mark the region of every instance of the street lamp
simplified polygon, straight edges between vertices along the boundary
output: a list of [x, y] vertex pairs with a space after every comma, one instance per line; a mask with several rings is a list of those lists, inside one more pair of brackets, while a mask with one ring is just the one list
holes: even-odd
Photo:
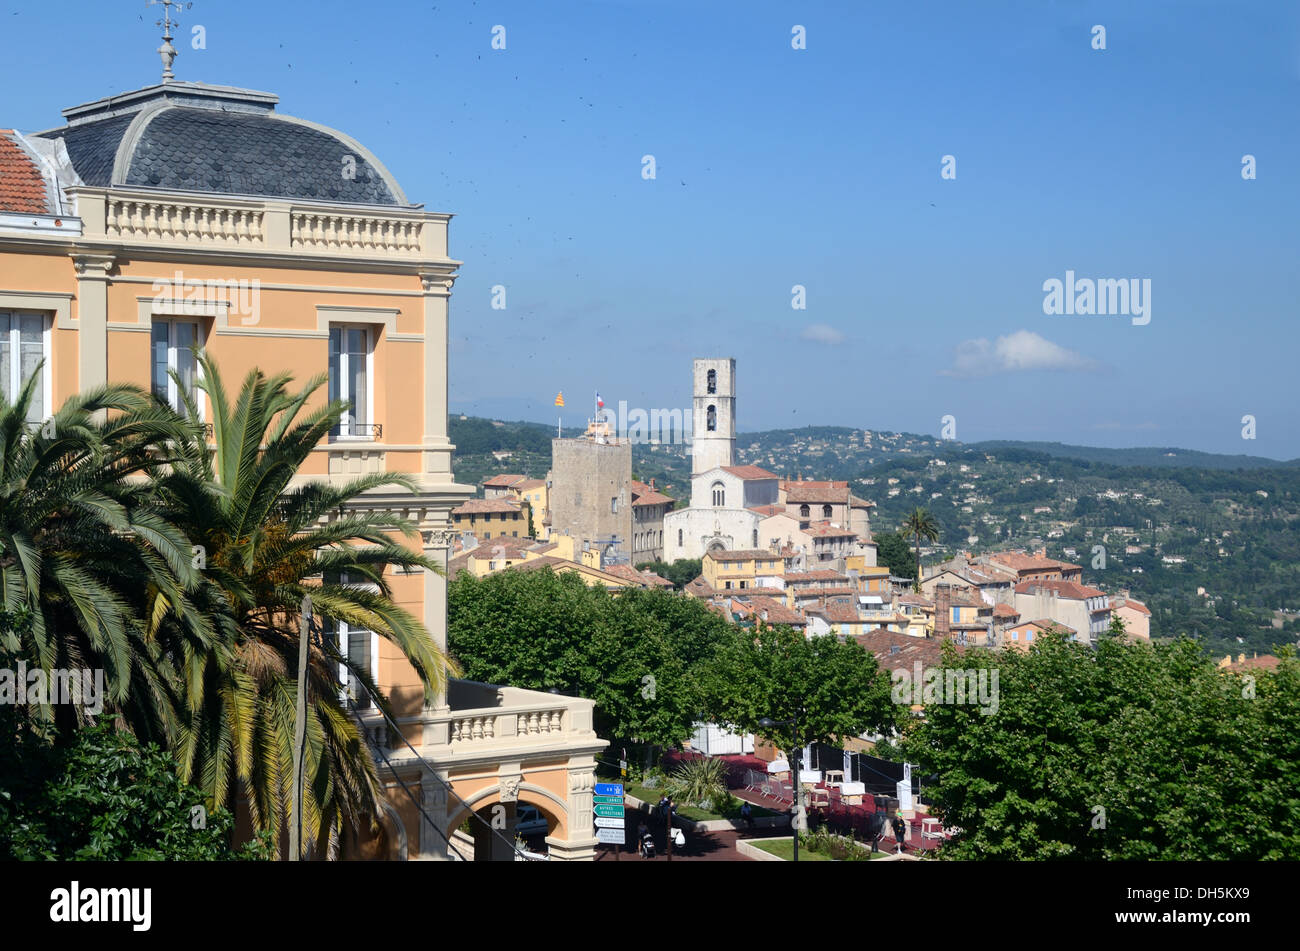
[[[801, 748], [795, 748], [789, 751], [793, 756], [793, 798], [791, 819], [793, 843], [793, 861], [797, 862], [799, 854], [798, 830], [798, 820], [800, 813], [801, 802], [800, 777], [800, 758]], [[778, 721], [768, 717], [761, 718], [757, 724], [765, 730], [770, 730], [777, 727], [793, 726], [794, 745], [799, 743], [797, 715], [791, 719]]]

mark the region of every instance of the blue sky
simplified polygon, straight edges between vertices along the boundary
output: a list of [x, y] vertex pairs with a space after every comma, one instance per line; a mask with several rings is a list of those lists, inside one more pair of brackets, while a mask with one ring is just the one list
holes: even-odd
[[[941, 416], [955, 415], [958, 439], [1038, 439], [1111, 446], [1164, 445], [1286, 458], [1300, 457], [1300, 401], [1294, 397], [1300, 340], [1300, 5], [1281, 1], [799, 3], [597, 0], [276, 4], [201, 0], [181, 16], [177, 78], [274, 91], [281, 111], [337, 127], [363, 141], [392, 170], [412, 200], [452, 214], [452, 254], [465, 262], [452, 301], [451, 396], [453, 409], [503, 418], [554, 419], [553, 395], [564, 390], [566, 425], [580, 423], [593, 392], [640, 407], [688, 406], [692, 356], [735, 356], [740, 431], [823, 423], [939, 434]], [[10, 68], [0, 125], [31, 132], [60, 123], [60, 108], [157, 81], [157, 9], [129, 3], [37, 4], [0, 0], [0, 51]], [[1150, 279], [1152, 318], [1044, 315], [1044, 281], [1078, 277]], [[190, 49], [192, 26], [205, 27], [207, 49]], [[791, 49], [793, 25], [806, 27], [807, 49]], [[1242, 180], [1244, 154], [1255, 155], [1258, 178]], [[956, 157], [956, 179], [940, 178], [942, 156]], [[806, 287], [806, 310], [791, 308], [793, 285]], [[491, 49], [493, 26], [506, 27], [506, 50]], [[1256, 417], [1257, 439], [1241, 439], [1245, 414]], [[644, 154], [656, 157], [657, 178], [641, 178]], [[492, 309], [492, 286], [506, 287], [506, 309]], [[1092, 49], [1095, 24], [1106, 27], [1106, 50]]]

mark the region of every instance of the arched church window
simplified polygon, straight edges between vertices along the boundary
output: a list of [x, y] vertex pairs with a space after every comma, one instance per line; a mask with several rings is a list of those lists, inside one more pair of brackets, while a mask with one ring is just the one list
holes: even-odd
[[706, 425], [707, 431], [716, 431], [717, 427], [717, 419], [716, 408], [713, 404], [707, 407], [707, 418]]
[[684, 544], [683, 539], [683, 530], [679, 528], [678, 535], [678, 541], [677, 543], [679, 547]]
[[803, 504], [800, 508], [800, 518], [806, 518], [810, 517], [810, 508], [808, 504]]
[[714, 507], [724, 507], [725, 503], [725, 485], [721, 482], [715, 482], [712, 486], [712, 503]]
[[707, 371], [707, 394], [715, 394], [717, 391], [717, 375], [716, 370], [712, 369]]
[[822, 510], [823, 518], [828, 519], [832, 518], [832, 506], [829, 504], [824, 504]]

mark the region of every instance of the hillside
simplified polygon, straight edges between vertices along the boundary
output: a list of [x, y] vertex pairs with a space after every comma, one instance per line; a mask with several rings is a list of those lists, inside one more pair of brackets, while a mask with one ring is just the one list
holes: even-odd
[[[1220, 656], [1228, 650], [1270, 652], [1275, 644], [1295, 642], [1300, 625], [1297, 614], [1279, 615], [1283, 627], [1274, 627], [1276, 609], [1300, 610], [1300, 465], [1255, 457], [1222, 455], [1174, 449], [1103, 449], [1051, 443], [989, 442], [965, 445], [922, 435], [830, 427], [805, 427], [737, 435], [737, 463], [759, 465], [785, 477], [852, 480], [855, 493], [876, 503], [873, 531], [893, 531], [913, 507], [927, 507], [942, 527], [939, 543], [922, 555], [928, 565], [959, 550], [1004, 547], [1047, 548], [1050, 555], [1084, 565], [1086, 580], [1113, 592], [1125, 587], [1152, 609], [1153, 636], [1192, 635]], [[543, 424], [451, 417], [457, 480], [477, 484], [492, 473], [509, 471], [544, 478], [555, 428]], [[633, 446], [633, 473], [682, 501], [690, 494], [688, 446]], [[1105, 565], [1094, 554], [1094, 546], [1104, 546]]]

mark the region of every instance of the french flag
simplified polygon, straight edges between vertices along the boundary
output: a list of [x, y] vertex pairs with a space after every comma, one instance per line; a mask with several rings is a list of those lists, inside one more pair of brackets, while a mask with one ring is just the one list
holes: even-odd
[[596, 400], [597, 408], [603, 408], [605, 404], [598, 391], [596, 394]]

